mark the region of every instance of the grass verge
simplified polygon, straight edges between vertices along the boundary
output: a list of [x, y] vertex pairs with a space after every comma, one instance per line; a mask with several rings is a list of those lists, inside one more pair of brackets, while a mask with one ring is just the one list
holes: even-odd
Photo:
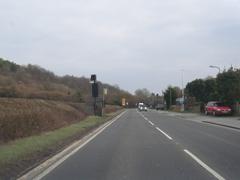
[[[13, 141], [9, 143], [0, 146], [0, 177], [4, 177], [9, 178], [6, 174], [10, 175], [9, 174], [8, 170], [17, 165], [18, 167], [15, 171], [23, 171], [23, 168], [18, 168], [21, 167], [21, 162], [26, 162], [32, 159], [40, 161], [42, 159], [46, 158], [49, 154], [53, 154], [53, 149], [56, 153], [57, 150], [61, 149], [68, 144], [75, 140], [73, 137], [77, 137], [85, 135], [90, 130], [104, 123], [115, 116], [117, 113], [106, 114], [104, 117], [89, 116], [85, 120], [57, 130], [41, 134], [41, 135], [29, 137]], [[18, 176], [13, 174], [10, 176]], [[24, 168], [29, 168], [28, 166]], [[29, 166], [29, 163], [26, 165]]]

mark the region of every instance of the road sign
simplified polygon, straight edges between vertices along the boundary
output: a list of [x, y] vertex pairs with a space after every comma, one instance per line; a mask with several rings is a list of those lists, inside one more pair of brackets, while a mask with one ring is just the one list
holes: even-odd
[[103, 89], [103, 94], [106, 95], [107, 95], [108, 91], [108, 89], [106, 88]]
[[125, 106], [126, 104], [126, 99], [124, 98], [122, 98], [122, 106]]

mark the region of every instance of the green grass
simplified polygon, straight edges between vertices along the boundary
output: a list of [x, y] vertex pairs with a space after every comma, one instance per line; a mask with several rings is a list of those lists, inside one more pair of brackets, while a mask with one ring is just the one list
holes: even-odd
[[13, 141], [7, 144], [1, 145], [0, 146], [0, 167], [2, 166], [3, 167], [13, 163], [24, 158], [25, 157], [45, 150], [52, 146], [54, 146], [63, 141], [77, 134], [86, 132], [89, 129], [97, 126], [105, 122], [115, 114], [110, 114], [103, 117], [99, 117], [91, 116], [82, 121], [60, 129], [46, 133], [36, 136], [29, 137]]

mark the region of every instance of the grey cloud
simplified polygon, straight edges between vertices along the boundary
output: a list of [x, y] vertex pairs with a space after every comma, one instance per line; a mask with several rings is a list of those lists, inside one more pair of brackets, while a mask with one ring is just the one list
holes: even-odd
[[174, 0], [170, 1], [148, 0], [123, 0], [119, 1], [105, 0], [50, 0], [35, 1], [25, 0], [20, 1], [14, 0], [0, 1], [0, 19], [1, 23], [0, 44], [0, 53], [2, 57], [11, 59], [20, 64], [38, 64], [55, 72], [60, 75], [68, 74], [89, 76], [93, 72], [99, 74], [99, 78], [103, 81], [117, 85], [132, 92], [137, 88], [145, 87], [155, 92], [160, 92], [170, 84], [180, 85], [181, 69], [185, 69], [184, 78], [185, 83], [195, 78], [203, 78], [209, 75], [215, 75], [216, 71], [207, 67], [211, 64], [217, 65], [223, 68], [232, 65], [240, 67], [239, 54], [240, 39], [239, 34], [240, 28], [240, 2], [236, 0]]

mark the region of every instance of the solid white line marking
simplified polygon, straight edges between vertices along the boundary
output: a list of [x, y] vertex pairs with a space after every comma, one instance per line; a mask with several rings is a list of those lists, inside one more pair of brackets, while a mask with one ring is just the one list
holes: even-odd
[[150, 122], [152, 121], [147, 121], [153, 126], [154, 126], [154, 123]]
[[171, 137], [166, 133], [159, 128], [157, 126], [156, 129], [166, 136], [168, 139], [173, 140], [173, 138]]
[[224, 178], [219, 174], [207, 165], [193, 154], [189, 151], [186, 149], [183, 151], [186, 153], [192, 158], [199, 164], [204, 168], [210, 173], [218, 179], [221, 180], [225, 180], [225, 178]]
[[125, 111], [119, 115], [113, 120], [107, 124], [100, 130], [94, 135], [91, 137], [86, 141], [78, 147], [72, 151], [72, 152], [65, 156], [61, 159], [55, 163], [43, 172], [36, 177], [35, 176], [34, 180], [39, 180], [46, 176], [48, 174], [52, 171], [58, 166], [71, 156], [74, 154], [86, 145], [91, 141], [97, 136], [101, 133], [108, 127], [122, 116], [126, 111]]

